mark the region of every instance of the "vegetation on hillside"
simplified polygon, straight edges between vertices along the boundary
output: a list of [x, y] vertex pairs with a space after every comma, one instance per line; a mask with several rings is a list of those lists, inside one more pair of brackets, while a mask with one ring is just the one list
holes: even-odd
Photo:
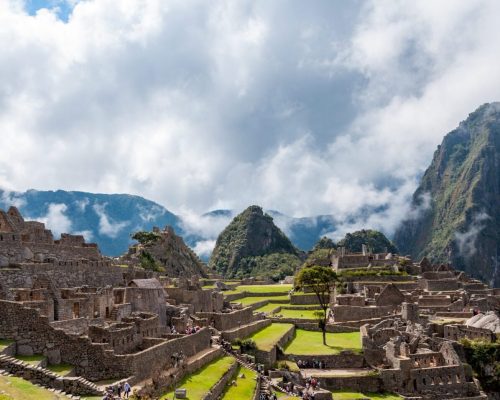
[[374, 253], [384, 253], [382, 252], [398, 253], [398, 250], [394, 244], [382, 233], [378, 231], [369, 229], [367, 230], [363, 229], [352, 233], [347, 233], [344, 238], [337, 243], [337, 247], [345, 247], [348, 252], [362, 252], [362, 245], [365, 244]]
[[210, 259], [209, 266], [213, 269], [227, 277], [245, 277], [250, 276], [267, 277], [277, 280], [287, 275], [292, 275], [300, 264], [299, 252], [285, 235], [274, 223], [272, 217], [262, 211], [261, 207], [251, 206], [234, 218], [231, 222], [218, 237], [214, 250]]
[[464, 348], [467, 363], [470, 364], [475, 374], [481, 383], [482, 387], [488, 392], [493, 393], [500, 393], [500, 343], [499, 341], [492, 343], [481, 341], [473, 341], [466, 339], [462, 339], [461, 342]]
[[500, 282], [500, 270], [490, 261], [496, 259], [500, 253], [500, 204], [498, 196], [500, 189], [500, 181], [498, 177], [498, 160], [500, 156], [500, 103], [485, 104], [469, 115], [468, 119], [460, 124], [458, 128], [446, 135], [441, 145], [437, 148], [431, 164], [421, 179], [420, 185], [413, 196], [413, 208], [410, 218], [403, 222], [396, 232], [394, 239], [398, 247], [406, 254], [410, 254], [417, 259], [427, 256], [435, 262], [451, 262], [459, 268], [482, 280], [497, 286]]

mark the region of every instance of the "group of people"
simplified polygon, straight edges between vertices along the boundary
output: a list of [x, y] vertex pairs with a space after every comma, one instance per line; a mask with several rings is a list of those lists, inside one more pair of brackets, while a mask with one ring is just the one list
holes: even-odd
[[185, 333], [189, 335], [192, 334], [196, 333], [201, 329], [200, 327], [196, 325], [197, 326], [188, 326], [186, 329]]
[[131, 393], [132, 388], [128, 382], [124, 382], [123, 384], [119, 384], [115, 386], [110, 386], [107, 390], [106, 395], [101, 399], [104, 400], [110, 400], [121, 399], [123, 398], [128, 399]]
[[300, 368], [305, 368], [322, 369], [326, 368], [326, 367], [325, 363], [321, 360], [315, 360], [315, 359], [311, 361], [307, 360], [300, 360], [300, 358], [297, 362], [297, 366]]

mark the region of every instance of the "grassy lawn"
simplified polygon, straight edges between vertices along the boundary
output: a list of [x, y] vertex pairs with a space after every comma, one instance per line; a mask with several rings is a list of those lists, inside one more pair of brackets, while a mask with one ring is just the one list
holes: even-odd
[[280, 305], [275, 303], [269, 303], [269, 304], [262, 306], [255, 310], [255, 312], [264, 312], [269, 313], [280, 307]]
[[285, 296], [261, 297], [244, 297], [233, 302], [241, 303], [243, 306], [247, 306], [264, 300], [268, 300], [273, 302], [276, 303], [288, 304], [289, 303], [289, 299], [288, 295], [283, 295]]
[[72, 371], [73, 367], [72, 365], [66, 364], [58, 364], [56, 365], [49, 365], [48, 364], [47, 369], [62, 376], [64, 376], [68, 374]]
[[253, 339], [258, 349], [266, 351], [270, 351], [277, 343], [281, 338], [294, 324], [288, 324], [274, 323], [258, 331], [248, 338]]
[[285, 354], [304, 355], [321, 355], [338, 354], [342, 350], [351, 350], [357, 353], [361, 353], [361, 340], [359, 332], [345, 333], [327, 333], [326, 342], [327, 340], [327, 346], [323, 345], [322, 340], [322, 332], [316, 331], [308, 331], [300, 329], [297, 329], [294, 339], [288, 344], [284, 350]]
[[353, 400], [363, 398], [368, 398], [372, 400], [398, 400], [402, 398], [396, 394], [386, 393], [372, 393], [368, 392], [364, 393], [357, 392], [343, 391], [333, 391], [333, 400]]
[[[192, 400], [201, 400], [208, 392], [220, 379], [229, 368], [236, 362], [234, 358], [230, 357], [224, 357], [208, 364], [193, 374], [185, 377], [177, 387], [187, 389], [187, 399]], [[174, 392], [172, 391], [160, 397], [165, 400], [173, 398]]]
[[43, 355], [38, 355], [26, 356], [16, 355], [15, 358], [17, 359], [36, 366], [45, 358]]
[[5, 339], [0, 339], [0, 352], [2, 351], [13, 343], [15, 342], [13, 340]]
[[[237, 371], [236, 386], [228, 386], [225, 392], [222, 397], [222, 400], [247, 399], [252, 399], [256, 388], [257, 382], [256, 380], [257, 374], [253, 371], [247, 368], [240, 366]], [[242, 374], [244, 374], [244, 378], [238, 377]]]
[[294, 286], [290, 284], [276, 284], [274, 285], [239, 285], [236, 289], [223, 292], [227, 295], [244, 292], [253, 293], [276, 293], [287, 294]]
[[44, 388], [38, 387], [27, 381], [17, 377], [0, 376], [0, 400], [31, 400], [35, 399], [40, 400], [66, 400], [69, 398], [58, 395]]
[[297, 310], [281, 309], [281, 311], [273, 315], [278, 316], [280, 316], [284, 318], [305, 319], [317, 319], [316, 315], [315, 317], [315, 312], [321, 311], [322, 313], [322, 310]]

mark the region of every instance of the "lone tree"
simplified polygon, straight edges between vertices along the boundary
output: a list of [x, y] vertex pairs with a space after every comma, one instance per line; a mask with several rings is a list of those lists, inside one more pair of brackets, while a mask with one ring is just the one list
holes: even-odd
[[322, 311], [315, 314], [318, 319], [318, 323], [323, 335], [323, 344], [326, 345], [326, 339], [327, 313], [330, 303], [330, 293], [338, 279], [336, 274], [330, 267], [318, 266], [304, 267], [298, 274], [295, 281], [295, 286], [301, 288], [308, 287], [316, 294]]

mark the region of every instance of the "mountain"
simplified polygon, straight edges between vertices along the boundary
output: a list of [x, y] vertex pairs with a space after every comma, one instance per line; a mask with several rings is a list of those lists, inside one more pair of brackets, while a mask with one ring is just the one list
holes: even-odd
[[[280, 279], [283, 275], [293, 273], [293, 269], [301, 264], [299, 252], [282, 231], [274, 224], [273, 219], [269, 214], [263, 212], [262, 208], [258, 206], [250, 206], [234, 218], [218, 237], [208, 266], [227, 277], [234, 277], [249, 276], [257, 274]], [[287, 266], [286, 272], [282, 269]], [[290, 269], [290, 264], [295, 267]]]
[[183, 238], [175, 234], [174, 230], [171, 226], [167, 226], [164, 230], [155, 229], [151, 232], [142, 231], [137, 233], [132, 237], [139, 242], [131, 246], [128, 253], [123, 258], [124, 260], [131, 259], [138, 259], [145, 269], [159, 270], [166, 273], [168, 277], [188, 277], [194, 275], [207, 276], [207, 270], [198, 257], [184, 242]]
[[181, 231], [181, 219], [162, 206], [156, 203], [138, 196], [123, 194], [98, 194], [82, 192], [64, 191], [45, 191], [29, 190], [23, 193], [0, 191], [0, 208], [5, 209], [13, 204], [17, 205], [23, 215], [28, 219], [39, 220], [46, 223], [56, 234], [67, 232], [83, 234], [87, 240], [98, 243], [103, 255], [116, 256], [124, 253], [132, 242], [130, 233], [142, 230], [151, 230], [153, 226], [164, 227], [171, 224], [177, 231]]
[[419, 186], [413, 196], [411, 218], [404, 221], [396, 232], [394, 238], [396, 244], [404, 254], [410, 254], [417, 259], [426, 255], [437, 261], [451, 261], [459, 268], [484, 281], [496, 286], [500, 284], [499, 254], [500, 246], [500, 102], [482, 105], [454, 130], [446, 135], [442, 143], [436, 150], [431, 164], [423, 176]]
[[362, 252], [362, 245], [365, 244], [374, 253], [384, 253], [382, 252], [398, 253], [398, 249], [394, 245], [383, 233], [375, 230], [367, 230], [363, 229], [352, 233], [347, 233], [344, 238], [337, 243], [337, 247], [345, 247], [350, 252]]

